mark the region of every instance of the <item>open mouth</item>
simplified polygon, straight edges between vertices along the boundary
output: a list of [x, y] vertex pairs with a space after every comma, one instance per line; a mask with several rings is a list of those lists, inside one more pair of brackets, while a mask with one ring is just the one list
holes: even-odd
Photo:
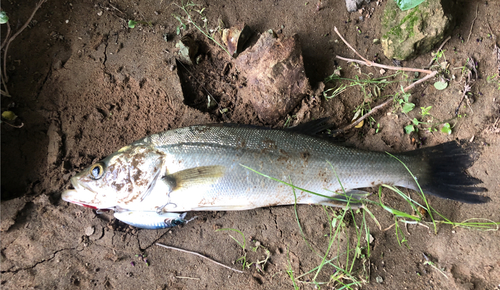
[[77, 190], [73, 188], [70, 188], [62, 193], [61, 197], [64, 201], [68, 202], [89, 208], [94, 209], [98, 209], [97, 207], [89, 205], [78, 200], [78, 199], [74, 197], [79, 194]]
[[86, 207], [94, 209], [97, 209], [97, 207], [89, 205], [81, 200], [81, 197], [86, 195], [90, 193], [90, 194], [94, 193], [91, 189], [81, 184], [73, 177], [72, 179], [71, 177], [71, 184], [70, 188], [66, 190], [62, 193], [61, 197], [64, 201], [80, 205]]

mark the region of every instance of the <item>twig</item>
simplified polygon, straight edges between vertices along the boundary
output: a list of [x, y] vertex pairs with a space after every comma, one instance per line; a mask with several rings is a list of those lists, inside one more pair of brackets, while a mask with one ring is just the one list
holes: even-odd
[[476, 7], [476, 14], [475, 18], [474, 18], [472, 23], [471, 26], [467, 41], [468, 42], [472, 33], [472, 31], [476, 18], [477, 20], [478, 14], [478, 4]]
[[[438, 53], [451, 38], [451, 36], [447, 37], [449, 38], [446, 38], [437, 50]], [[431, 68], [430, 67], [433, 63], [435, 60], [435, 58], [432, 58], [427, 67], [427, 68]]]
[[1, 122], [8, 125], [14, 128], [17, 128], [18, 129], [23, 127], [24, 125], [24, 123], [22, 123], [19, 125], [14, 125], [7, 122]]
[[[410, 71], [417, 72], [425, 73], [428, 75], [423, 78], [411, 84], [402, 90], [406, 92], [415, 86], [433, 77], [437, 74], [437, 71], [427, 70], [424, 69], [408, 68], [392, 66], [388, 66], [369, 61], [363, 57], [341, 36], [336, 27], [334, 27], [334, 30], [337, 34], [351, 50], [353, 50], [358, 56], [364, 60], [364, 61], [336, 56], [336, 58], [350, 62], [354, 62], [365, 65], [370, 66], [374, 66], [392, 70]], [[359, 118], [354, 122], [343, 128], [333, 131], [334, 136], [345, 132], [351, 129], [368, 117], [372, 115], [380, 110], [392, 102], [393, 98], [389, 98], [381, 104], [375, 107], [366, 114]], [[448, 41], [447, 38], [440, 48]]]
[[462, 96], [458, 106], [455, 111], [455, 115], [457, 116], [461, 105], [462, 105], [464, 99], [466, 100], [467, 104], [471, 110], [473, 114], [473, 110], [471, 106], [470, 101], [468, 97], [468, 93], [470, 92], [472, 87], [471, 84], [474, 80], [472, 80], [472, 76], [475, 75], [475, 80], [477, 80], [477, 71], [475, 67], [475, 61], [473, 57], [469, 57], [467, 62], [465, 65], [467, 73], [464, 82], [464, 87]]
[[181, 279], [197, 280], [200, 280], [200, 278], [187, 277], [181, 276], [176, 276], [176, 278]]
[[495, 42], [494, 48], [494, 52], [496, 52], [497, 57], [498, 73], [500, 77], [500, 49], [496, 44]]
[[404, 89], [405, 93], [406, 92], [418, 84], [419, 84], [433, 77], [437, 74], [437, 71], [433, 71], [433, 72], [429, 74], [423, 78], [411, 84], [405, 88]]
[[5, 23], [7, 24], [7, 32], [5, 36], [3, 37], [5, 37], [3, 42], [2, 42], [1, 46], [2, 50], [4, 46], [9, 38], [11, 31], [10, 24], [9, 22]]
[[[376, 106], [367, 113], [361, 117], [356, 120], [356, 121], [340, 129], [334, 130], [332, 134], [334, 136], [338, 135], [347, 131], [353, 128], [365, 119], [374, 114], [389, 104], [393, 101], [393, 97], [389, 97], [388, 99], [381, 104]], [[404, 88], [403, 91], [406, 92], [412, 88], [416, 85], [425, 81], [435, 76], [437, 73], [435, 70], [434, 72], [415, 82]]]
[[491, 34], [494, 40], [495, 41], [496, 41], [496, 37], [497, 38], [492, 29], [488, 20], [486, 22], [489, 28]]
[[[113, 9], [120, 13], [125, 17], [126, 17], [126, 14], [122, 11], [110, 3], [108, 3], [110, 7], [105, 7], [108, 11]], [[122, 20], [126, 23], [127, 23], [127, 19], [124, 18], [118, 15], [113, 11], [110, 11], [111, 14], [116, 17]]]
[[[40, 0], [40, 1], [36, 6], [31, 15], [22, 27], [7, 40], [5, 44], [4, 53], [3, 74], [3, 78], [5, 79], [5, 83], [9, 82], [8, 81], [8, 77], [6, 71], [6, 66], [7, 54], [10, 43], [28, 26], [37, 11], [46, 0]], [[2, 47], [3, 49], [3, 44]]]
[[371, 66], [372, 66], [372, 62], [366, 59], [362, 56], [346, 41], [341, 35], [338, 30], [336, 26], [335, 25], [334, 30], [336, 33], [342, 40], [351, 50], [355, 52], [355, 54], [366, 62], [366, 65]]
[[245, 272], [232, 268], [216, 261], [203, 255], [196, 252], [186, 250], [178, 248], [165, 245], [160, 243], [156, 243], [156, 245], [162, 247], [186, 253], [198, 256], [208, 260], [218, 265], [236, 272], [241, 273], [245, 273]]
[[384, 232], [390, 229], [397, 224], [395, 223], [383, 230]]
[[348, 47], [355, 52], [355, 54], [363, 60], [363, 61], [336, 56], [336, 58], [350, 62], [355, 62], [361, 64], [363, 64], [369, 66], [374, 66], [392, 70], [410, 71], [430, 74], [434, 71], [429, 70], [412, 68], [408, 68], [384, 65], [373, 62], [370, 61], [363, 57], [344, 39], [340, 34], [337, 28], [335, 27], [334, 26], [334, 30], [337, 34]]
[[342, 57], [337, 55], [336, 58], [349, 62], [353, 62], [369, 66], [373, 66], [391, 70], [409, 71], [414, 72], [419, 72], [429, 74], [433, 73], [433, 71], [424, 69], [412, 68], [401, 67], [384, 65], [373, 62], [368, 62], [360, 60], [353, 59]]
[[[1, 94], [8, 97], [12, 97], [11, 96], [9, 92], [5, 81], [3, 77], [3, 76], [0, 77], [1, 79], [1, 83], [4, 87], [4, 90], [1, 90]], [[3, 72], [2, 73], [3, 75]]]
[[469, 99], [467, 95], [467, 93], [471, 91], [471, 86], [467, 83], [465, 83], [463, 92], [462, 97], [455, 111], [455, 116], [457, 116], [459, 112], [461, 106], [465, 98], [467, 104], [471, 110], [472, 114], [473, 112]]

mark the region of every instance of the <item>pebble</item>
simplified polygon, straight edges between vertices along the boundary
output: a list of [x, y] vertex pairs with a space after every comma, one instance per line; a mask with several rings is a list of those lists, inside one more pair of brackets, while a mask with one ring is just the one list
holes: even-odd
[[95, 232], [95, 228], [92, 226], [87, 227], [85, 230], [85, 234], [88, 236], [94, 235], [92, 234]]

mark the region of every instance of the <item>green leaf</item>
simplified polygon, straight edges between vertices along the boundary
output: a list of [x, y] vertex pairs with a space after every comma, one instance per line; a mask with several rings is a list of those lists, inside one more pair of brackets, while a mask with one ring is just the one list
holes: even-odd
[[425, 115], [430, 115], [430, 113], [429, 112], [432, 107], [433, 106], [429, 106], [427, 107], [421, 107], [421, 111], [422, 109], [421, 113], [422, 117], [427, 116]]
[[426, 0], [396, 0], [396, 2], [399, 8], [403, 11], [413, 8], [425, 1]]
[[412, 125], [407, 125], [409, 126], [405, 126], [404, 129], [406, 134], [409, 134], [415, 131], [415, 127]]
[[447, 82], [443, 81], [439, 81], [434, 83], [434, 87], [438, 90], [443, 90], [447, 88], [448, 84]]
[[0, 11], [0, 24], [4, 24], [8, 22], [9, 18], [7, 15], [5, 11]]
[[17, 117], [17, 116], [14, 112], [10, 111], [4, 111], [1, 116], [5, 119], [11, 121], [15, 120]]
[[449, 123], [445, 123], [441, 130], [441, 132], [445, 133], [446, 134], [451, 134], [452, 132], [452, 131], [451, 127]]
[[133, 20], [129, 20], [128, 23], [128, 27], [131, 28], [135, 28], [135, 26], [136, 26], [138, 22]]
[[403, 108], [402, 106], [402, 111], [403, 113], [407, 113], [413, 110], [415, 106], [415, 104], [411, 103], [404, 103]]
[[415, 126], [417, 126], [423, 122], [418, 121], [418, 119], [414, 118], [412, 121]]

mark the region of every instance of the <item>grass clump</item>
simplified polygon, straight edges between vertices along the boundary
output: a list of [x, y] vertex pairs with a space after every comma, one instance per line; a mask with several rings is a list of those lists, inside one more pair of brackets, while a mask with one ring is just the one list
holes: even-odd
[[[287, 182], [274, 178], [242, 165], [253, 172], [291, 187], [295, 198], [294, 210], [296, 220], [301, 236], [308, 247], [320, 260], [319, 265], [298, 276], [292, 269], [288, 252], [287, 256], [288, 262], [286, 272], [290, 278], [295, 289], [299, 289], [299, 284], [313, 284], [317, 287], [326, 286], [338, 289], [357, 289], [370, 281], [369, 260], [371, 256], [370, 245], [372, 238], [366, 216], [370, 216], [378, 228], [383, 230], [380, 224], [369, 208], [379, 207], [394, 216], [394, 223], [386, 229], [395, 228], [395, 237], [400, 245], [410, 248], [409, 242], [399, 224], [417, 224], [428, 228], [432, 226], [437, 235], [437, 225], [442, 224], [450, 225], [454, 228], [458, 227], [488, 231], [499, 231], [500, 223], [481, 218], [472, 218], [459, 222], [451, 221], [436, 210], [430, 205], [415, 177], [404, 163], [396, 157], [391, 155], [404, 165], [408, 172], [417, 182], [422, 203], [417, 201], [394, 186], [383, 184], [378, 188], [378, 201], [367, 199], [363, 200], [364, 207], [356, 209], [352, 208], [349, 201], [342, 209], [323, 206], [323, 210], [328, 221], [328, 232], [325, 236], [328, 240], [326, 250], [314, 249], [304, 233], [297, 209], [296, 189], [322, 197], [333, 198], [294, 186], [291, 181]], [[383, 202], [381, 197], [383, 187], [393, 191], [407, 202], [414, 213], [410, 213], [393, 208]], [[446, 276], [433, 262], [427, 259], [427, 264], [435, 268], [442, 274]], [[422, 112], [429, 112], [426, 107]], [[430, 221], [426, 221], [427, 215]], [[328, 278], [324, 280], [325, 274]]]
[[251, 250], [256, 253], [261, 248], [264, 252], [266, 257], [262, 260], [257, 259], [256, 262], [248, 262], [247, 257], [247, 247], [245, 235], [240, 230], [231, 228], [223, 228], [221, 229], [217, 229], [216, 232], [223, 231], [231, 231], [236, 232], [241, 235], [242, 240], [241, 242], [237, 239], [231, 235], [230, 236], [242, 249], [243, 255], [234, 262], [241, 263], [243, 270], [250, 268], [254, 264], [257, 270], [257, 271], [261, 272], [265, 271], [265, 268], [271, 256], [271, 252], [258, 241], [252, 241], [256, 244]]
[[[177, 21], [178, 19], [179, 24], [176, 28], [177, 35], [181, 34], [181, 29], [187, 30], [188, 25], [192, 25], [200, 32], [206, 37], [212, 41], [227, 53], [231, 57], [232, 57], [228, 50], [219, 42], [213, 37], [212, 33], [219, 31], [223, 28], [219, 22], [217, 29], [211, 31], [208, 27], [208, 20], [204, 13], [206, 8], [201, 6], [200, 4], [196, 4], [190, 1], [180, 4], [172, 3], [176, 6], [181, 9], [184, 15], [183, 16], [175, 14], [171, 14]], [[201, 25], [195, 18], [201, 19]]]

